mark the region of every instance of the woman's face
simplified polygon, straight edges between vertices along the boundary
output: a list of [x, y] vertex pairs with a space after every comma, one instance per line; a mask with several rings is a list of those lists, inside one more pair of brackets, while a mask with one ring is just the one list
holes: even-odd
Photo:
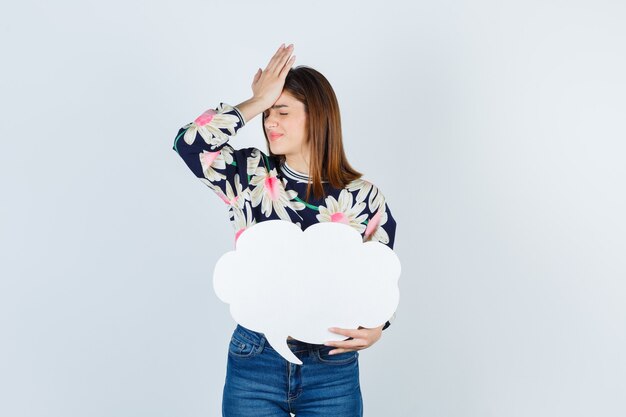
[[283, 155], [292, 157], [307, 154], [307, 142], [306, 123], [307, 117], [303, 103], [297, 100], [284, 89], [282, 93], [272, 107], [264, 111], [264, 128], [268, 139], [271, 152], [276, 155]]

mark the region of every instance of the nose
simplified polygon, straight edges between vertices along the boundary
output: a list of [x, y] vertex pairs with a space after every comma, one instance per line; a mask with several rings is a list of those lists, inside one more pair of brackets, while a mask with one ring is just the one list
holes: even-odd
[[269, 115], [265, 117], [264, 124], [265, 122], [265, 127], [268, 129], [275, 127], [277, 122], [276, 121], [277, 119], [270, 113]]

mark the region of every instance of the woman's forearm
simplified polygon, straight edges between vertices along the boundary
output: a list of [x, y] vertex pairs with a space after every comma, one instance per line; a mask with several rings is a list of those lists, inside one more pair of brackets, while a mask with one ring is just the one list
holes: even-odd
[[244, 118], [245, 123], [248, 123], [252, 119], [267, 109], [272, 104], [268, 104], [259, 99], [253, 97], [235, 106], [240, 112]]

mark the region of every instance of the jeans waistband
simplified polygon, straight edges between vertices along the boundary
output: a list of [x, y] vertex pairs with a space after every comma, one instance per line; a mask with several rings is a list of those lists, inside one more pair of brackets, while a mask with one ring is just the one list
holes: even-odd
[[[258, 345], [263, 344], [267, 340], [264, 334], [262, 333], [251, 330], [239, 324], [238, 323], [235, 329], [235, 333], [248, 340]], [[294, 339], [292, 340], [287, 340], [288, 346], [293, 347], [304, 347], [319, 348], [325, 346], [322, 344], [312, 344]]]

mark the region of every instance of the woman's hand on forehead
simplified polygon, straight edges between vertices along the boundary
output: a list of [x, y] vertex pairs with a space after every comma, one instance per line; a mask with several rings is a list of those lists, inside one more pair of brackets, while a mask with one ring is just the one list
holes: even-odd
[[255, 75], [252, 83], [253, 97], [261, 102], [268, 108], [273, 105], [280, 96], [284, 86], [285, 79], [290, 69], [295, 61], [295, 55], [291, 56], [293, 49], [293, 43], [286, 47], [282, 44], [270, 60], [265, 70], [259, 69]]

